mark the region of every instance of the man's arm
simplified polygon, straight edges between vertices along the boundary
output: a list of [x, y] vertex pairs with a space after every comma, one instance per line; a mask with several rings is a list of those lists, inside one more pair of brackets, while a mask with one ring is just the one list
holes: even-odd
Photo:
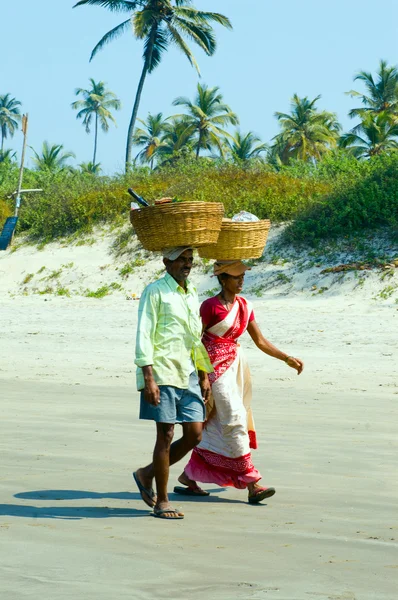
[[160, 391], [158, 385], [157, 385], [153, 376], [152, 365], [142, 367], [144, 378], [145, 384], [144, 391], [144, 395], [145, 401], [152, 405], [156, 406], [160, 404]]
[[145, 383], [144, 390], [144, 397], [147, 402], [156, 406], [160, 401], [160, 392], [153, 375], [153, 367], [154, 359], [153, 354], [155, 335], [158, 318], [158, 313], [159, 299], [157, 293], [148, 287], [144, 292], [140, 300], [138, 315], [135, 364], [142, 369]]

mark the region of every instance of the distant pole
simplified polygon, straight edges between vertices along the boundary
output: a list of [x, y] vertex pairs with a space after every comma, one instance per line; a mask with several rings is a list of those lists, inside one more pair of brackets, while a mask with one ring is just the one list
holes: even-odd
[[22, 130], [24, 138], [23, 139], [23, 143], [20, 168], [16, 198], [15, 207], [15, 211], [14, 216], [17, 217], [21, 202], [21, 193], [23, 176], [24, 168], [25, 155], [27, 139], [28, 119], [28, 114], [22, 116]]

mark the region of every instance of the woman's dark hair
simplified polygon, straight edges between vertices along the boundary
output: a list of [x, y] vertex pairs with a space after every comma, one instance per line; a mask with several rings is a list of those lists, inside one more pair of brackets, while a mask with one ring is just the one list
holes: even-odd
[[227, 279], [228, 278], [228, 274], [226, 273], [221, 273], [221, 274], [217, 276], [218, 281], [221, 287], [222, 287], [222, 281]]

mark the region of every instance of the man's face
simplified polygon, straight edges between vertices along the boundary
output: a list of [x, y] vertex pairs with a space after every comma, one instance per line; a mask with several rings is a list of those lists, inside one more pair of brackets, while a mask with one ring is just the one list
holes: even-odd
[[164, 258], [164, 263], [166, 267], [167, 272], [179, 283], [185, 283], [190, 273], [192, 267], [193, 261], [193, 250], [185, 250], [177, 259], [173, 261]]

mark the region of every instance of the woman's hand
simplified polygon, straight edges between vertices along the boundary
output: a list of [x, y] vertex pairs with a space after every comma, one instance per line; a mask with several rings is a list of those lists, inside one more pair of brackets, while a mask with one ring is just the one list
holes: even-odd
[[296, 370], [298, 375], [300, 375], [304, 368], [304, 364], [303, 361], [298, 358], [297, 358], [290, 356], [286, 359], [286, 364], [290, 367]]
[[199, 371], [198, 376], [199, 374], [199, 384], [201, 389], [202, 395], [203, 400], [205, 404], [207, 403], [210, 397], [211, 391], [211, 386], [208, 377], [207, 373], [203, 372], [204, 371]]

